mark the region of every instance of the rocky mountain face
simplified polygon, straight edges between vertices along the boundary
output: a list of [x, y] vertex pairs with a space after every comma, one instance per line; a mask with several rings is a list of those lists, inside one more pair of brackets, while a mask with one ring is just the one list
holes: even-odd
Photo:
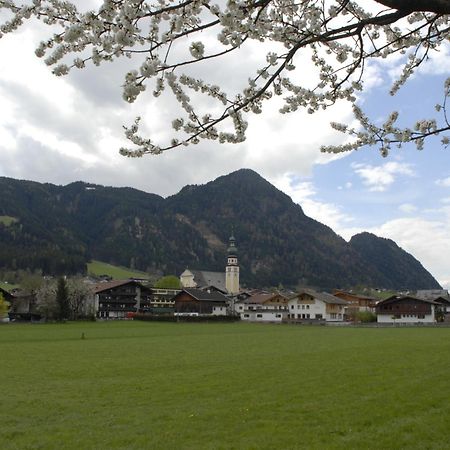
[[306, 216], [300, 206], [253, 171], [243, 169], [201, 186], [186, 186], [177, 194], [166, 199], [129, 188], [112, 188], [78, 182], [63, 186], [0, 178], [0, 268], [21, 269], [39, 269], [52, 274], [83, 272], [87, 260], [95, 259], [151, 272], [180, 273], [186, 268], [223, 271], [225, 266], [228, 238], [233, 230], [237, 240], [242, 282], [249, 286], [306, 285], [324, 288], [345, 288], [358, 285], [396, 289], [406, 287], [412, 289], [438, 288], [438, 284], [419, 262], [391, 241], [364, 233], [356, 236], [348, 243], [326, 226]]

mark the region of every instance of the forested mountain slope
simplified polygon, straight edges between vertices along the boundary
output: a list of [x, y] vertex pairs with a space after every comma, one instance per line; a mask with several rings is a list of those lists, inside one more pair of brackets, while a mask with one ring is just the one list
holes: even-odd
[[166, 199], [130, 188], [112, 188], [78, 182], [63, 186], [0, 178], [0, 268], [40, 269], [51, 274], [83, 272], [86, 261], [92, 258], [151, 272], [179, 273], [186, 268], [224, 271], [228, 238], [233, 229], [238, 242], [242, 282], [252, 286], [268, 286], [282, 284], [286, 286], [309, 285], [323, 288], [348, 287], [356, 284], [397, 289], [406, 286], [412, 289], [439, 287], [435, 279], [411, 256], [393, 243], [372, 235], [367, 239], [356, 236], [348, 243], [326, 226], [306, 216], [300, 206], [253, 171], [243, 169], [201, 186], [186, 186], [177, 194]]

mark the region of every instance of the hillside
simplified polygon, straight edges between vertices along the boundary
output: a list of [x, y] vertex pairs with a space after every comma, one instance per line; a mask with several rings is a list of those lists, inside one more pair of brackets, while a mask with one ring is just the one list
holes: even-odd
[[[223, 271], [226, 258], [226, 246], [232, 227], [237, 239], [243, 284], [254, 286], [268, 286], [282, 284], [286, 286], [307, 285], [325, 288], [343, 288], [358, 284], [397, 289], [408, 283], [409, 289], [434, 288], [439, 286], [432, 276], [411, 256], [395, 245], [383, 246], [385, 241], [375, 236], [369, 240], [355, 237], [349, 244], [326, 226], [306, 216], [300, 206], [253, 171], [243, 169], [201, 186], [186, 186], [177, 194], [166, 199], [129, 188], [112, 188], [78, 182], [63, 186], [0, 178], [0, 188], [4, 194], [0, 199], [0, 248], [0, 268], [40, 268], [48, 274], [83, 272], [87, 260], [95, 259], [153, 273], [180, 273], [185, 268]], [[376, 247], [376, 255], [370, 251]]]
[[431, 274], [426, 271], [420, 262], [411, 255], [403, 250], [392, 240], [378, 237], [370, 233], [365, 232], [353, 236], [350, 241], [350, 246], [364, 258], [366, 262], [374, 264], [383, 277], [384, 281], [383, 284], [388, 284], [391, 279], [398, 280], [396, 284], [397, 289], [409, 289], [416, 284], [416, 277], [420, 274], [420, 282], [427, 285], [432, 286], [435, 281]]

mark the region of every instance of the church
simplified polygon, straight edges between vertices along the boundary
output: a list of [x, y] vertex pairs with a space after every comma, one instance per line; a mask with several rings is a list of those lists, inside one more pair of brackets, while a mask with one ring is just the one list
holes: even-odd
[[235, 236], [231, 235], [229, 239], [229, 244], [227, 250], [227, 264], [224, 272], [219, 272], [192, 270], [186, 269], [180, 276], [180, 280], [182, 288], [214, 288], [228, 295], [236, 295], [240, 292], [239, 275], [239, 269]]

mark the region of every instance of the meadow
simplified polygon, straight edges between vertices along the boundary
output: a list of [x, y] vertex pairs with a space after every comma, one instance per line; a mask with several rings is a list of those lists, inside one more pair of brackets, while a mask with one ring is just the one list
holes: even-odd
[[449, 449], [450, 328], [343, 328], [233, 323], [229, 324], [124, 322], [29, 325], [11, 324], [0, 326], [1, 387], [0, 402], [0, 449], [373, 449]]
[[108, 275], [114, 279], [118, 279], [139, 278], [147, 279], [150, 275], [148, 273], [120, 266], [112, 265], [101, 261], [93, 260], [87, 264], [87, 270], [88, 274], [96, 276]]

